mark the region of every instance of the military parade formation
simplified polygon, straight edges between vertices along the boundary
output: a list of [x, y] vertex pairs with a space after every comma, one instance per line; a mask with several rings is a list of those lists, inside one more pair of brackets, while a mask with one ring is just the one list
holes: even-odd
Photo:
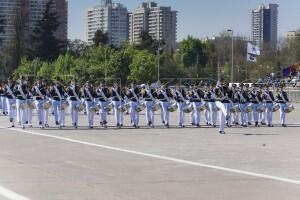
[[[60, 78], [56, 78], [53, 84], [47, 84], [44, 80], [37, 78], [36, 83], [31, 83], [23, 77], [15, 81], [9, 79], [0, 86], [1, 107], [3, 115], [7, 116], [12, 128], [17, 125], [23, 129], [37, 125], [42, 129], [49, 128], [49, 117], [53, 117], [57, 128], [62, 129], [66, 126], [66, 112], [70, 110], [70, 114], [73, 128], [77, 129], [79, 125], [79, 113], [84, 113], [86, 120], [86, 125], [89, 129], [93, 129], [95, 125], [94, 122], [97, 118], [97, 124], [105, 129], [108, 128], [108, 115], [113, 113], [115, 127], [121, 129], [124, 125], [124, 116], [130, 116], [131, 126], [135, 128], [139, 128], [140, 121], [139, 116], [143, 111], [146, 116], [146, 122], [149, 128], [155, 128], [155, 125], [160, 125], [159, 120], [165, 128], [170, 128], [170, 113], [177, 112], [178, 120], [178, 126], [184, 129], [188, 123], [195, 127], [201, 128], [201, 126], [210, 127], [219, 127], [219, 134], [225, 134], [225, 127], [239, 126], [243, 128], [249, 126], [253, 126], [258, 127], [262, 126], [273, 127], [273, 116], [278, 110], [280, 117], [280, 123], [282, 127], [286, 127], [286, 114], [291, 112], [295, 109], [290, 102], [287, 94], [284, 90], [284, 84], [275, 85], [240, 84], [230, 84], [220, 81], [215, 84], [208, 82], [201, 82], [190, 85], [185, 85], [177, 84], [173, 85], [153, 84], [147, 84], [137, 85], [133, 83], [126, 87], [116, 83], [109, 86], [100, 81], [93, 83], [88, 81], [82, 86], [78, 85], [75, 80], [71, 80], [69, 84], [65, 86]], [[185, 122], [186, 114], [190, 116], [190, 122]], [[154, 118], [159, 115], [158, 119]], [[36, 119], [37, 123], [33, 123]]]

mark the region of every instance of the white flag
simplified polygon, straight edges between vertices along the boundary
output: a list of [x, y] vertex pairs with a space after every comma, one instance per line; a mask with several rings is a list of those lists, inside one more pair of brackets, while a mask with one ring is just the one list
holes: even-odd
[[248, 42], [247, 45], [247, 53], [250, 54], [258, 56], [260, 55], [260, 48], [258, 46], [251, 44], [253, 43]]

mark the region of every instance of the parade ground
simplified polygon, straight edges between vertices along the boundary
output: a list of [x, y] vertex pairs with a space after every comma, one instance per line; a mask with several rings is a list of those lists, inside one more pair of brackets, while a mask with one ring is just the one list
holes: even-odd
[[[161, 126], [160, 116], [156, 115], [156, 129], [150, 129], [145, 126], [145, 116], [141, 115], [141, 129], [134, 129], [126, 126], [122, 129], [109, 128], [105, 130], [98, 127], [98, 117], [95, 118], [95, 127], [92, 131], [82, 126], [77, 130], [67, 127], [61, 130], [52, 127], [48, 129], [30, 128], [23, 130], [19, 127], [9, 128], [8, 118], [0, 115], [0, 200], [7, 200], [299, 200], [300, 194], [300, 104], [295, 104], [296, 110], [287, 116], [287, 128], [282, 128], [279, 124], [279, 112], [275, 113], [274, 120], [275, 127], [271, 128], [263, 127], [256, 128], [252, 126], [247, 128], [235, 127], [226, 129], [226, 135], [220, 135], [217, 128], [210, 128], [203, 125], [200, 129], [187, 126], [185, 129], [177, 128], [177, 118], [176, 113], [172, 114], [171, 129], [166, 129]], [[80, 125], [85, 125], [85, 115], [80, 115]], [[126, 125], [130, 125], [129, 116], [125, 116]], [[111, 114], [108, 121], [113, 121]], [[52, 116], [50, 125], [54, 124]], [[190, 116], [186, 116], [187, 124]], [[70, 116], [67, 116], [69, 126]], [[202, 116], [202, 125], [204, 121]]]

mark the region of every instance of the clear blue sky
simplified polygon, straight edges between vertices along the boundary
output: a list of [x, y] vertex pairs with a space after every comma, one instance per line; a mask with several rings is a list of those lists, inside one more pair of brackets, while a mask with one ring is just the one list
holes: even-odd
[[[270, 1], [260, 0], [155, 0], [160, 5], [169, 6], [178, 11], [178, 39], [179, 41], [188, 35], [190, 35], [201, 38], [208, 36], [210, 37], [216, 35], [223, 30], [232, 29], [239, 35], [250, 36], [251, 30], [251, 10], [261, 3], [275, 3], [279, 4], [279, 37], [285, 36], [288, 31], [300, 28], [300, 0], [274, 0]], [[69, 39], [80, 39], [84, 40], [85, 29], [84, 22], [85, 24], [84, 16], [86, 8], [99, 4], [100, 4], [101, 0], [69, 0]], [[139, 5], [143, 0], [113, 0], [115, 2], [124, 4], [130, 12]]]

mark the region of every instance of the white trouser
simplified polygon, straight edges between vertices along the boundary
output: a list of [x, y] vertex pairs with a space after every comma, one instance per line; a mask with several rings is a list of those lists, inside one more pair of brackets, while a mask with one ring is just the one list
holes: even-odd
[[[226, 114], [225, 119], [227, 115], [230, 116], [231, 112], [230, 114], [230, 110], [232, 106], [232, 104], [230, 103], [223, 103], [224, 106], [226, 111]], [[229, 126], [231, 123], [231, 118], [228, 118], [227, 122]]]
[[86, 108], [87, 114], [87, 126], [89, 127], [93, 127], [94, 113], [90, 111], [90, 109], [93, 104], [93, 102], [89, 101], [85, 101]]
[[37, 111], [37, 113], [39, 124], [40, 126], [44, 126], [45, 125], [45, 121], [44, 118], [45, 120], [44, 107], [44, 101], [42, 100], [36, 100], [35, 103]]
[[251, 106], [253, 106], [253, 115], [254, 121], [256, 124], [259, 120], [259, 112], [258, 114], [257, 109], [259, 105], [260, 104], [255, 103]]
[[8, 113], [8, 115], [11, 123], [12, 122], [13, 124], [15, 112], [13, 111], [15, 111], [12, 106], [14, 103], [15, 105], [15, 99], [10, 99], [6, 98], [6, 102]]
[[220, 126], [219, 131], [223, 132], [225, 128], [225, 125], [226, 117], [228, 114], [225, 104], [219, 101], [216, 101], [215, 103], [217, 108], [218, 107], [220, 109], [219, 114], [219, 120]]
[[17, 113], [19, 114], [19, 120], [21, 121], [18, 121], [19, 124], [20, 122], [23, 127], [26, 123], [27, 113], [27, 106], [28, 108], [27, 104], [23, 110], [20, 106], [25, 103], [26, 103], [26, 100], [23, 100], [17, 99], [16, 102]]
[[2, 112], [5, 113], [7, 112], [7, 108], [6, 97], [2, 96], [1, 98], [1, 102], [0, 102], [2, 106]]
[[286, 122], [285, 119], [286, 121], [286, 115], [285, 111], [284, 111], [287, 106], [287, 104], [285, 103], [281, 103], [279, 104], [280, 106], [280, 121], [282, 125], [287, 123]]
[[266, 108], [267, 112], [266, 110], [267, 114], [267, 119], [268, 125], [272, 125], [273, 124], [272, 119], [273, 121], [273, 110], [272, 112], [273, 108], [273, 103], [266, 103]]
[[205, 118], [207, 123], [211, 123], [210, 120], [210, 111], [209, 110], [205, 110]]
[[[259, 113], [259, 119], [261, 123], [265, 123], [266, 121], [266, 111]], [[265, 105], [265, 103], [261, 103], [258, 105]]]
[[[252, 112], [248, 112], [250, 113], [247, 113], [247, 119], [248, 123], [251, 123], [252, 121]], [[247, 107], [248, 107], [250, 103], [247, 103]]]
[[101, 124], [102, 123], [107, 123], [107, 110], [106, 112], [105, 107], [110, 103], [107, 101], [99, 101], [100, 109], [101, 107], [99, 114]]
[[211, 125], [216, 125], [217, 115], [216, 103], [214, 102], [209, 102], [208, 105], [209, 105], [210, 117], [210, 121]]
[[131, 101], [130, 104], [131, 110], [130, 108], [130, 113], [131, 121], [133, 125], [138, 125], [139, 123], [139, 114], [136, 110], [138, 105], [138, 102], [135, 102]]
[[201, 106], [202, 103], [200, 102], [193, 102], [193, 107], [192, 122], [196, 125], [200, 125], [201, 117], [201, 113], [198, 109], [197, 111], [197, 107]]
[[26, 122], [30, 125], [32, 125], [32, 122], [33, 110], [31, 106], [32, 103], [33, 103], [33, 99], [28, 99], [28, 101], [27, 99], [28, 103], [30, 106], [28, 106], [26, 118]]
[[19, 107], [18, 103], [18, 99], [16, 99], [16, 115], [17, 123], [20, 124], [21, 124], [21, 109]]
[[75, 126], [75, 125], [78, 126], [78, 112], [77, 107], [79, 103], [77, 100], [73, 101], [71, 101], [73, 100], [69, 101], [71, 112], [72, 125]]
[[146, 104], [146, 118], [147, 122], [150, 126], [151, 123], [153, 126], [154, 122], [154, 110], [153, 112], [152, 108], [154, 104], [153, 101], [147, 101], [145, 102]]
[[60, 125], [62, 122], [61, 118], [62, 119], [61, 101], [56, 100], [52, 100], [52, 104], [55, 120], [55, 122], [59, 124], [56, 125]]
[[64, 126], [65, 126], [65, 118], [67, 110], [67, 108], [66, 108], [62, 110], [61, 111], [61, 118], [60, 122], [61, 120], [61, 125]]
[[169, 102], [165, 101], [163, 101], [161, 102], [161, 106], [162, 110], [161, 108], [162, 116], [164, 117], [162, 117], [165, 124], [165, 125], [169, 124], [169, 117], [170, 113], [168, 109], [169, 105], [170, 105]]
[[122, 117], [123, 113], [119, 111], [121, 110], [119, 108], [121, 105], [121, 101], [113, 101], [114, 109], [114, 114], [116, 125], [118, 126], [122, 124]]
[[225, 117], [224, 112], [220, 111], [219, 112], [219, 117], [220, 125], [219, 130], [220, 132], [224, 132], [225, 128], [226, 115]]
[[50, 110], [51, 112], [52, 113], [51, 109], [52, 111], [52, 108], [49, 109], [44, 109], [43, 115], [44, 117], [44, 123], [48, 125], [49, 123], [48, 124], [49, 115]]
[[[232, 113], [231, 116], [231, 120], [233, 124], [238, 123], [239, 123], [239, 114], [237, 111], [236, 113]], [[237, 103], [233, 103], [232, 106], [233, 107], [238, 105], [239, 107], [239, 104]]]
[[193, 105], [193, 109], [190, 115], [190, 120], [191, 124], [196, 124], [196, 109], [194, 109], [194, 102], [192, 103]]
[[183, 110], [186, 104], [183, 102], [179, 102], [177, 103], [178, 107], [178, 119], [179, 125], [184, 125], [185, 119], [185, 114]]
[[247, 105], [245, 102], [244, 104], [240, 104], [241, 116], [241, 121], [242, 125], [246, 125], [246, 116], [247, 112], [246, 114]]

